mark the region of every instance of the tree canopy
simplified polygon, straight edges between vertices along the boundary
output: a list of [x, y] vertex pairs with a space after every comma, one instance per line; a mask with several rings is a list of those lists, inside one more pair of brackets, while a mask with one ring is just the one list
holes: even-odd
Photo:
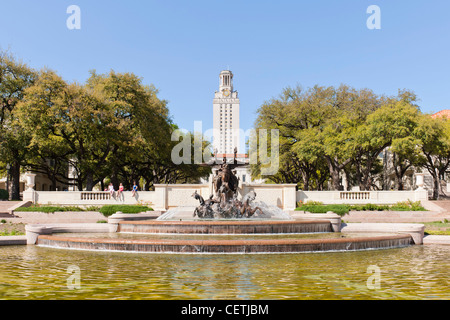
[[94, 71], [84, 84], [67, 82], [53, 70], [34, 71], [16, 61], [10, 56], [3, 54], [0, 61], [1, 72], [0, 94], [0, 133], [1, 159], [0, 168], [5, 168], [7, 163], [16, 164], [14, 173], [19, 180], [21, 168], [47, 175], [52, 182], [54, 191], [57, 184], [74, 185], [80, 190], [92, 190], [95, 185], [112, 182], [117, 189], [121, 182], [129, 190], [135, 181], [145, 189], [150, 189], [154, 184], [161, 183], [193, 182], [209, 175], [210, 169], [193, 164], [178, 166], [171, 161], [171, 151], [176, 142], [171, 141], [172, 132], [177, 128], [170, 117], [167, 101], [159, 99], [157, 89], [152, 85], [145, 85], [140, 77], [131, 73], [119, 73], [112, 71], [106, 74], [99, 74]]
[[[390, 97], [375, 94], [371, 89], [357, 89], [344, 85], [337, 87], [316, 86], [306, 89], [299, 86], [285, 88], [279, 97], [266, 101], [259, 109], [254, 129], [278, 129], [280, 133], [280, 169], [277, 174], [265, 178], [276, 183], [297, 183], [299, 187], [305, 190], [325, 190], [329, 181], [331, 190], [343, 190], [342, 176], [345, 175], [350, 186], [357, 186], [361, 191], [389, 187], [382, 178], [388, 169], [381, 156], [387, 152], [391, 154], [393, 160], [390, 166], [396, 177], [396, 188], [403, 191], [405, 175], [408, 169], [414, 167], [418, 170], [425, 167], [435, 179], [435, 197], [438, 197], [438, 185], [449, 165], [449, 147], [450, 140], [448, 131], [449, 121], [445, 119], [434, 119], [429, 115], [421, 113], [415, 93], [407, 90], [399, 90], [398, 95]], [[253, 173], [258, 176], [260, 172], [261, 163], [252, 166]]]

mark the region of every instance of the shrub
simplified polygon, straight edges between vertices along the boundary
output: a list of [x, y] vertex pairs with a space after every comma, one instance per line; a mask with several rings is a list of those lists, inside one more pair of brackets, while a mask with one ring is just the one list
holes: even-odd
[[86, 208], [86, 212], [87, 211], [99, 212], [99, 211], [101, 207], [97, 206], [90, 206]]
[[66, 212], [70, 212], [68, 211], [78, 212], [85, 211], [85, 210], [79, 207], [73, 206], [62, 207], [56, 206], [32, 206], [30, 207], [21, 207], [14, 210], [14, 211], [19, 212], [41, 212], [45, 213]]
[[341, 216], [343, 216], [349, 212], [350, 208], [350, 206], [346, 205], [322, 205], [324, 204], [318, 205], [310, 205], [309, 203], [300, 206], [295, 210], [299, 211], [303, 211], [313, 213], [322, 213], [333, 212]]
[[324, 205], [323, 202], [317, 201], [308, 201], [304, 204], [309, 205]]
[[414, 202], [409, 200], [404, 202], [400, 202], [395, 205], [390, 206], [388, 205], [363, 204], [351, 205], [324, 205], [320, 203], [311, 202], [304, 204], [299, 203], [298, 207], [295, 209], [298, 211], [306, 211], [312, 213], [325, 213], [331, 211], [342, 216], [346, 214], [351, 210], [356, 211], [426, 211], [426, 209], [421, 205], [420, 201]]
[[351, 205], [351, 210], [356, 211], [384, 211], [389, 210], [389, 206], [385, 205], [366, 204], [362, 205], [361, 204], [357, 205]]
[[106, 217], [108, 217], [116, 213], [116, 212], [120, 212], [128, 214], [139, 213], [149, 211], [153, 211], [153, 209], [147, 206], [137, 205], [107, 205], [102, 207], [99, 211], [101, 213]]
[[9, 231], [0, 231], [0, 236], [19, 236], [26, 235], [22, 232], [20, 231], [13, 229], [15, 230]]
[[390, 207], [390, 210], [395, 211], [426, 211], [426, 209], [422, 206], [420, 201], [414, 202], [410, 200], [407, 201], [401, 202], [400, 202]]
[[8, 190], [0, 189], [0, 200], [7, 200], [9, 199], [9, 195], [7, 191]]

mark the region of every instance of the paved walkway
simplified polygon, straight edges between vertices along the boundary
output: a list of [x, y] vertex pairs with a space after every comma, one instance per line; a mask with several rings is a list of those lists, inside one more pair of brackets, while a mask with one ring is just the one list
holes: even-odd
[[351, 211], [346, 215], [342, 218], [345, 222], [356, 223], [364, 223], [362, 222], [371, 223], [419, 223], [430, 222], [443, 221], [446, 219], [450, 221], [450, 212], [416, 211], [393, 212], [389, 211]]
[[426, 201], [421, 204], [429, 211], [399, 211], [395, 212], [389, 211], [352, 211], [343, 217], [343, 221], [353, 223], [418, 223], [442, 221], [446, 219], [450, 221], [450, 200], [445, 200], [441, 201]]
[[98, 212], [90, 212], [87, 211], [83, 212], [59, 212], [53, 213], [31, 212], [15, 212], [13, 217], [3, 218], [6, 222], [29, 224], [41, 224], [64, 223], [95, 223], [101, 220], [107, 220], [107, 218], [102, 214]]
[[450, 245], [450, 236], [442, 235], [426, 235], [423, 239], [423, 244], [426, 245], [440, 244], [445, 245]]
[[431, 203], [438, 206], [439, 207], [445, 212], [450, 212], [450, 200], [440, 200], [436, 201], [428, 201]]
[[9, 209], [19, 204], [21, 202], [13, 201], [0, 201], [0, 217], [5, 217], [9, 216]]

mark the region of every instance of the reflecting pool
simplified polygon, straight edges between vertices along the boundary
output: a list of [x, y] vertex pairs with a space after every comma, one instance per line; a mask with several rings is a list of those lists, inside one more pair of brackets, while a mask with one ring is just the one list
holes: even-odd
[[[398, 249], [329, 253], [226, 255], [147, 254], [77, 251], [71, 251], [31, 246], [0, 247], [0, 299], [200, 299], [353, 299], [450, 299], [449, 279], [450, 273], [450, 246], [414, 246]], [[74, 267], [79, 270], [79, 289], [74, 289], [69, 285]], [[379, 275], [379, 287], [373, 286], [370, 280]], [[371, 272], [374, 265], [380, 274]]]

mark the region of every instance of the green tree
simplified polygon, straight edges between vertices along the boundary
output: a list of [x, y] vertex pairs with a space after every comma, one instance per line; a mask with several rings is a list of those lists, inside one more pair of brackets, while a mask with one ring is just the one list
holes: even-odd
[[208, 175], [209, 170], [194, 164], [188, 165], [175, 165], [171, 158], [171, 151], [177, 142], [171, 141], [173, 131], [177, 129], [170, 118], [167, 106], [167, 101], [161, 100], [157, 97], [158, 91], [154, 86], [147, 86], [142, 83], [142, 79], [133, 74], [127, 73], [122, 74], [111, 71], [110, 73], [100, 75], [93, 72], [87, 83], [88, 87], [108, 105], [110, 110], [114, 110], [114, 116], [116, 129], [116, 135], [111, 135], [113, 151], [106, 160], [109, 170], [109, 176], [117, 189], [119, 182], [124, 182], [126, 188], [131, 187], [133, 181], [145, 180], [145, 189], [149, 189], [155, 184], [162, 183], [166, 184], [171, 183], [195, 181]]
[[36, 155], [28, 164], [35, 170], [48, 173], [55, 163], [63, 164], [62, 169], [54, 172], [50, 177], [63, 182], [69, 181], [67, 164], [71, 166], [76, 173], [75, 182], [81, 191], [85, 182], [87, 190], [91, 190], [95, 183], [94, 179], [96, 174], [102, 166], [112, 149], [111, 143], [108, 138], [114, 134], [113, 115], [104, 102], [80, 85], [67, 83], [53, 71], [43, 70], [35, 84], [26, 90], [23, 100], [18, 104], [18, 124], [32, 137], [30, 145]]
[[20, 127], [16, 125], [15, 121], [16, 117], [15, 113], [17, 104], [23, 99], [24, 91], [33, 84], [37, 76], [36, 72], [25, 64], [21, 62], [8, 52], [0, 52], [0, 153], [1, 165], [5, 168], [8, 163], [10, 167], [9, 174], [9, 197], [13, 200], [20, 200], [20, 180], [21, 168], [29, 154], [28, 147], [30, 137], [23, 132]]
[[367, 121], [368, 116], [380, 107], [380, 98], [368, 89], [363, 89], [357, 90], [342, 84], [335, 92], [331, 98], [334, 108], [332, 118], [330, 118], [321, 134], [325, 152], [324, 153], [328, 163], [332, 180], [333, 189], [336, 190], [343, 188], [340, 184], [340, 173], [348, 166], [353, 164], [356, 171], [355, 173], [356, 181], [361, 190], [369, 190], [372, 183], [371, 174], [374, 165], [380, 152], [385, 148], [388, 143], [386, 139], [368, 128]]
[[420, 140], [413, 135], [418, 125], [421, 114], [418, 106], [404, 100], [400, 100], [384, 107], [379, 113], [386, 112], [381, 120], [391, 124], [388, 130], [392, 138], [391, 145], [389, 150], [392, 154], [392, 165], [396, 178], [396, 190], [404, 190], [404, 177], [408, 169], [415, 167], [421, 167], [423, 163], [423, 159], [420, 147]]
[[[258, 110], [258, 116], [255, 126], [256, 130], [267, 129], [265, 130], [275, 129], [279, 130], [280, 142], [280, 168], [277, 174], [266, 178], [275, 182], [287, 182], [296, 183], [302, 180], [304, 189], [310, 189], [311, 179], [315, 176], [328, 176], [319, 170], [316, 163], [324, 160], [324, 150], [318, 136], [326, 122], [332, 110], [332, 105], [325, 102], [332, 93], [332, 88], [316, 87], [306, 90], [298, 86], [296, 88], [285, 88], [279, 98], [265, 102]], [[252, 175], [258, 178], [261, 168], [261, 163], [252, 166]]]
[[413, 135], [419, 143], [419, 146], [422, 152], [422, 159], [423, 167], [429, 172], [433, 179], [433, 199], [439, 199], [441, 191], [441, 182], [450, 164], [450, 121], [445, 118], [439, 118], [433, 119], [430, 115], [422, 114]]

